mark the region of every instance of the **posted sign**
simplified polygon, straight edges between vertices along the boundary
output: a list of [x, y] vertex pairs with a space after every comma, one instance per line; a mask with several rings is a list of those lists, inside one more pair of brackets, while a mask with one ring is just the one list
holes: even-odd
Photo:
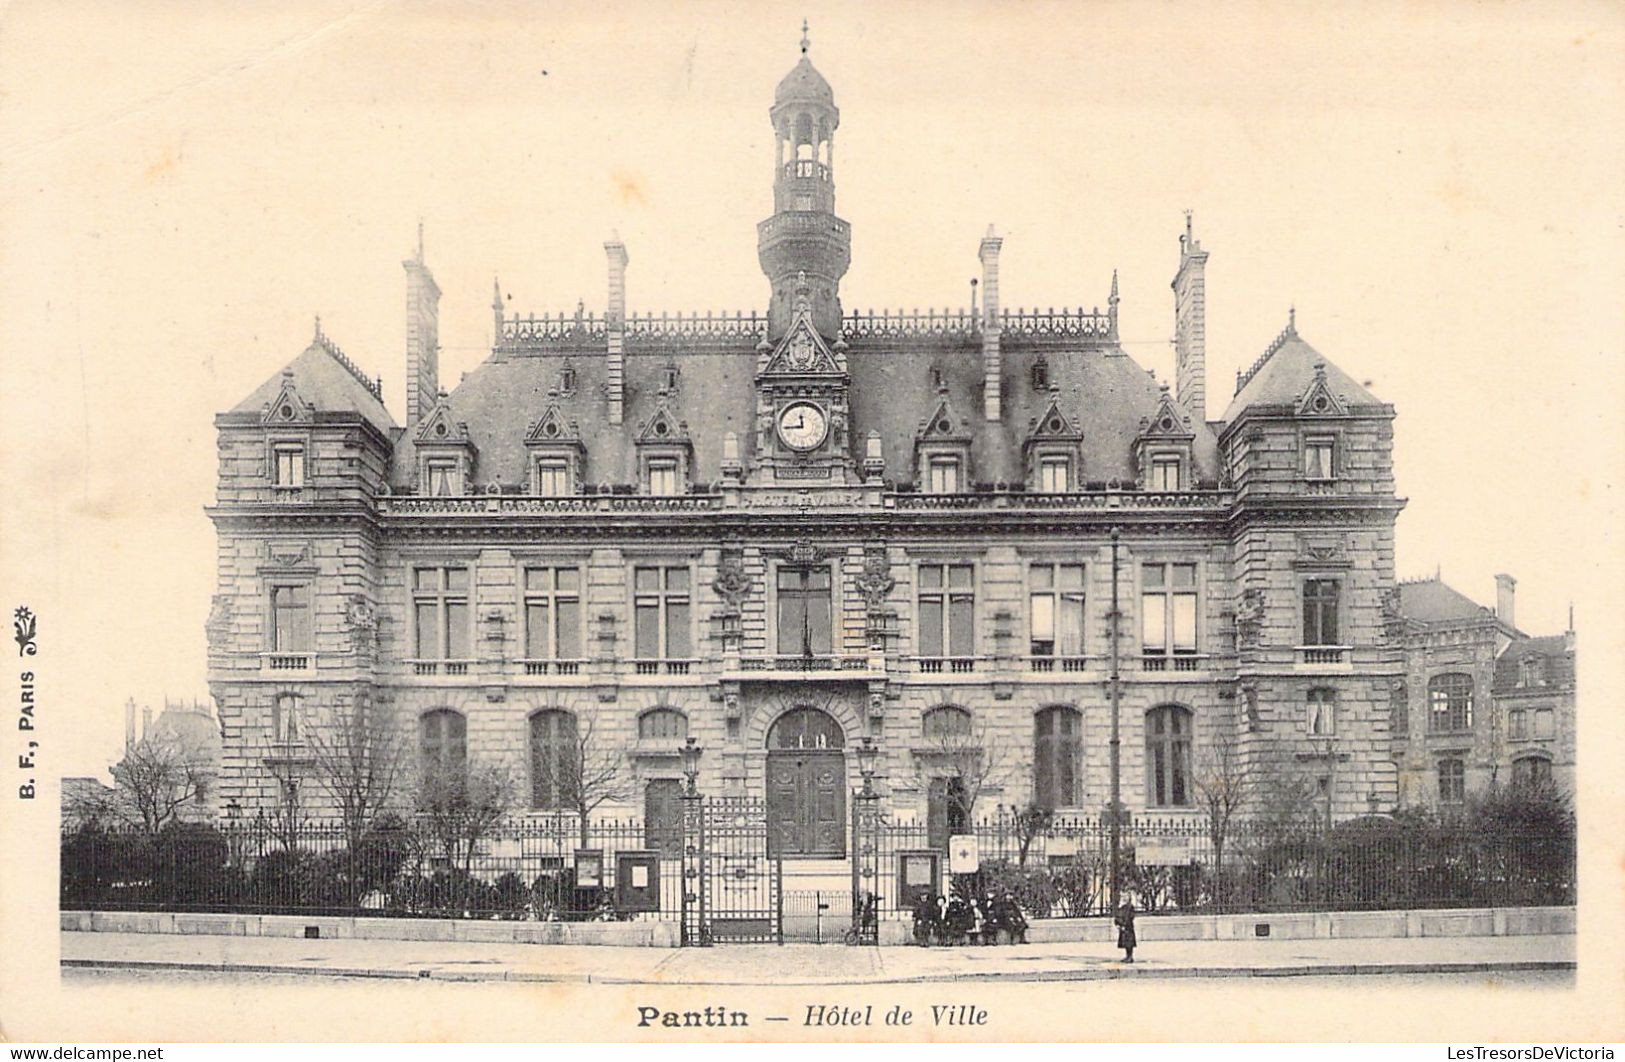
[[1192, 862], [1192, 854], [1188, 838], [1166, 837], [1153, 840], [1141, 839], [1136, 841], [1135, 850], [1135, 861], [1139, 866], [1169, 866], [1186, 865]]
[[976, 873], [980, 867], [978, 838], [974, 835], [953, 835], [949, 840], [950, 871], [954, 874], [963, 874]]

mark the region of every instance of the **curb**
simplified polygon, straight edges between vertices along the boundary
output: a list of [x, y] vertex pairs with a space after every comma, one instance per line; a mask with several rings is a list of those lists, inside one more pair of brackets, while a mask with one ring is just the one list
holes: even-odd
[[[771, 988], [944, 983], [971, 980], [1054, 982], [1131, 979], [1260, 978], [1414, 974], [1443, 974], [1577, 970], [1574, 960], [1526, 960], [1498, 962], [1443, 962], [1297, 965], [1269, 967], [1122, 967], [1002, 972], [970, 977], [963, 973], [891, 977], [871, 976], [835, 981], [774, 981]], [[679, 981], [580, 975], [561, 975], [525, 970], [481, 971], [381, 968], [319, 968], [272, 964], [82, 959], [61, 959], [63, 969], [164, 970], [234, 974], [258, 974], [462, 982], [503, 982], [730, 987], [762, 986], [757, 982], [706, 980]]]

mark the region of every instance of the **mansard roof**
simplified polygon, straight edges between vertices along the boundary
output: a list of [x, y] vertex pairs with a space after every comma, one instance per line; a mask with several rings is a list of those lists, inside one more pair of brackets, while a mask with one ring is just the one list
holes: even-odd
[[1327, 391], [1345, 407], [1382, 404], [1371, 392], [1340, 369], [1299, 336], [1294, 325], [1289, 324], [1248, 372], [1241, 374], [1236, 393], [1221, 420], [1232, 424], [1247, 407], [1273, 405], [1290, 406], [1296, 409], [1316, 383], [1317, 367], [1323, 367]]
[[1448, 623], [1481, 620], [1493, 621], [1495, 617], [1492, 610], [1475, 602], [1437, 578], [1400, 582], [1400, 614], [1407, 619], [1423, 623]]
[[[1162, 395], [1157, 381], [1117, 346], [1086, 335], [1064, 342], [1005, 332], [1003, 420], [989, 423], [983, 416], [983, 369], [979, 335], [947, 331], [850, 335], [846, 353], [853, 446], [858, 448], [872, 430], [880, 434], [889, 480], [908, 480], [919, 428], [942, 400], [938, 378], [970, 437], [970, 474], [974, 482], [1023, 482], [1026, 478], [1024, 450], [1031, 424], [1049, 410], [1052, 388], [1032, 388], [1032, 363], [1047, 358], [1049, 380], [1071, 425], [1081, 434], [1082, 482], [1136, 479], [1132, 450], [1143, 419], [1155, 415]], [[665, 342], [629, 342], [625, 360], [625, 410], [621, 425], [609, 423], [607, 360], [595, 343], [572, 343], [555, 350], [501, 346], [454, 389], [447, 399], [453, 419], [468, 424], [469, 438], [480, 454], [475, 474], [476, 486], [523, 484], [528, 475], [525, 433], [553, 400], [577, 428], [586, 453], [585, 483], [634, 483], [638, 478], [635, 442], [639, 425], [649, 422], [662, 402], [693, 438], [693, 481], [702, 483], [719, 481], [723, 434], [735, 432], [747, 465], [754, 457], [760, 333], [747, 329], [695, 339], [684, 334]], [[1195, 424], [1193, 454], [1198, 482], [1217, 481], [1217, 440], [1208, 424]], [[409, 438], [396, 446], [393, 482], [404, 485], [414, 478], [415, 458]], [[549, 398], [557, 383], [559, 359], [567, 349], [578, 376], [574, 394]], [[677, 392], [662, 396], [663, 368], [671, 361], [681, 367]]]
[[[1522, 690], [1549, 688], [1556, 689], [1572, 688], [1575, 681], [1575, 653], [1566, 635], [1514, 639], [1497, 659], [1493, 685], [1496, 693], [1518, 692]], [[1520, 687], [1520, 672], [1523, 661], [1532, 657], [1544, 660], [1542, 683], [1535, 687]]]
[[310, 344], [297, 358], [271, 376], [229, 412], [259, 414], [282, 393], [286, 374], [291, 373], [293, 387], [302, 401], [316, 412], [350, 412], [359, 414], [386, 436], [391, 435], [397, 427], [382, 401], [378, 384], [370, 380], [329, 340], [318, 331]]

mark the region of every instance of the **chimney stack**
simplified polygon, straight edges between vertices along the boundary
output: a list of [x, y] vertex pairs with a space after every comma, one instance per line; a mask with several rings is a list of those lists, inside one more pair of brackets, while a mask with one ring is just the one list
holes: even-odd
[[441, 292], [424, 261], [422, 221], [418, 225], [418, 242], [414, 256], [402, 262], [407, 276], [406, 309], [406, 428], [410, 433], [434, 407], [439, 390], [438, 373], [438, 302]]
[[1186, 229], [1180, 240], [1181, 245], [1180, 264], [1172, 283], [1175, 299], [1176, 398], [1197, 422], [1206, 422], [1205, 371], [1205, 266], [1208, 256], [1193, 235], [1191, 212], [1185, 213]]
[[136, 707], [133, 697], [127, 700], [125, 707], [125, 747], [128, 750], [136, 744]]
[[1515, 590], [1516, 582], [1515, 578], [1508, 574], [1497, 574], [1495, 578], [1497, 587], [1497, 596], [1496, 615], [1499, 619], [1510, 627], [1515, 627]]
[[610, 424], [620, 425], [624, 418], [624, 337], [626, 304], [625, 289], [626, 268], [629, 262], [629, 256], [617, 233], [604, 244], [608, 266], [608, 303], [606, 313], [607, 371]]
[[152, 714], [152, 710], [150, 706], [143, 706], [142, 711], [142, 718], [141, 739], [144, 740], [151, 736]]
[[999, 421], [1002, 416], [1002, 378], [1001, 325], [999, 295], [999, 255], [1003, 239], [996, 236], [994, 226], [990, 224], [986, 235], [980, 243], [979, 256], [983, 269], [981, 288], [983, 305], [982, 324], [982, 346], [984, 366], [984, 407], [986, 421]]

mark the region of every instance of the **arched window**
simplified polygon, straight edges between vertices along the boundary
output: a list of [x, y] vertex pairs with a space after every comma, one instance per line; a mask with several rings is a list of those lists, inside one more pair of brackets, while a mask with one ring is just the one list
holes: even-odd
[[272, 720], [272, 741], [281, 744], [289, 744], [299, 742], [302, 737], [302, 725], [299, 695], [292, 693], [278, 694], [273, 703]]
[[1332, 737], [1335, 733], [1335, 691], [1329, 688], [1313, 688], [1307, 692], [1307, 709], [1306, 728], [1309, 737]]
[[460, 772], [466, 768], [466, 720], [462, 714], [449, 709], [438, 709], [425, 713], [420, 719], [420, 751], [424, 767]]
[[922, 735], [929, 741], [945, 742], [969, 737], [972, 729], [970, 712], [957, 706], [945, 705], [929, 709], [922, 717]]
[[1076, 710], [1066, 706], [1051, 706], [1035, 714], [1034, 765], [1035, 800], [1041, 807], [1050, 808], [1077, 806], [1080, 802], [1079, 779], [1081, 754], [1081, 716]]
[[1163, 705], [1146, 712], [1147, 803], [1155, 807], [1184, 806], [1191, 804], [1190, 769], [1192, 718], [1190, 711], [1177, 705]]
[[1470, 675], [1463, 673], [1452, 673], [1434, 676], [1429, 682], [1429, 731], [1434, 732], [1450, 732], [1470, 730], [1473, 722], [1474, 681]]
[[768, 745], [769, 749], [840, 749], [844, 747], [844, 734], [838, 722], [830, 715], [820, 710], [811, 708], [799, 708], [786, 713], [774, 722], [769, 732]]
[[581, 772], [581, 748], [577, 738], [576, 718], [567, 711], [553, 709], [535, 712], [529, 719], [532, 793], [532, 807], [540, 809], [567, 809], [574, 806]]
[[1544, 787], [1552, 784], [1552, 761], [1544, 756], [1526, 755], [1513, 760], [1513, 786], [1518, 787]]
[[640, 740], [666, 740], [681, 741], [688, 736], [688, 721], [685, 713], [669, 708], [656, 708], [645, 712], [638, 718], [638, 735]]

